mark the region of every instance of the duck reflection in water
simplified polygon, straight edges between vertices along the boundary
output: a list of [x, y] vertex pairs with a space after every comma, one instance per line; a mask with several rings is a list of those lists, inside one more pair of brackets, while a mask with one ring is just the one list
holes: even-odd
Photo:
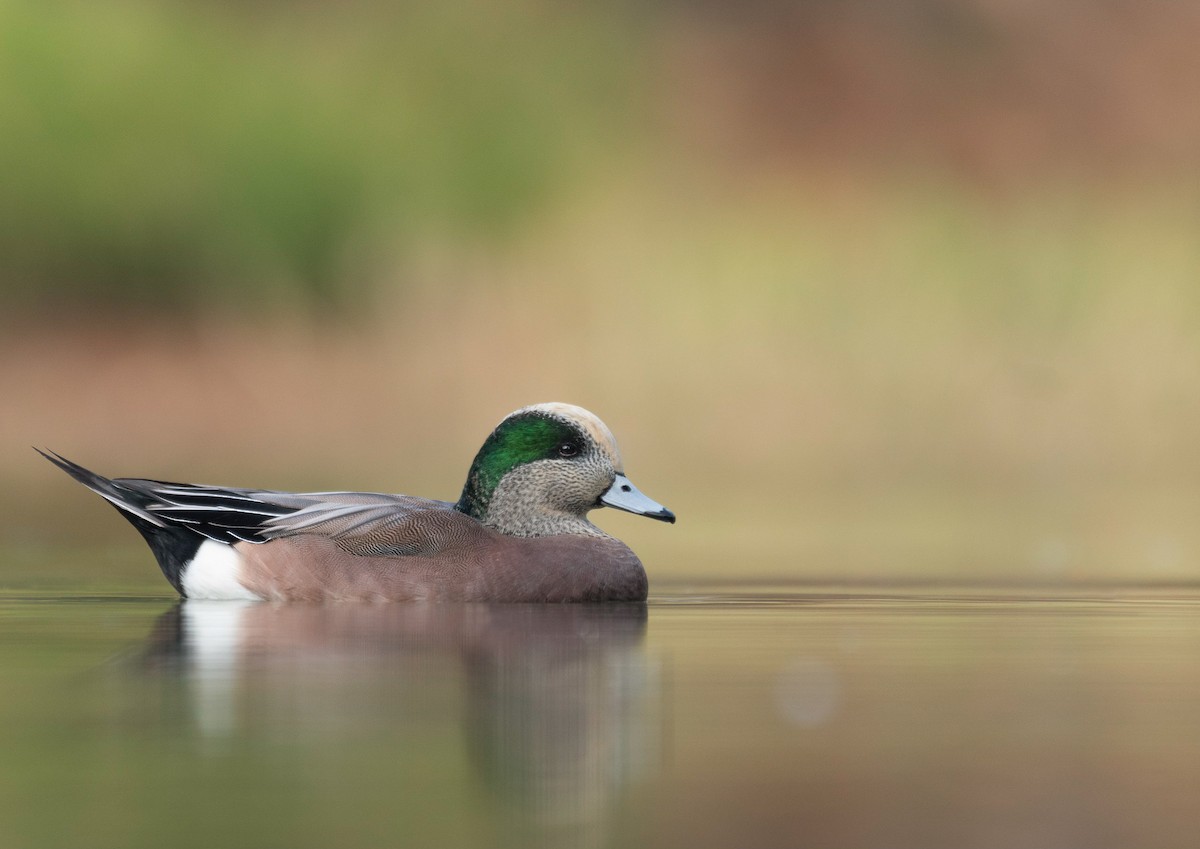
[[[141, 667], [176, 696], [159, 702], [165, 721], [177, 722], [181, 715], [205, 745], [215, 746], [266, 737], [314, 747], [377, 732], [384, 741], [398, 729], [444, 738], [446, 730], [464, 739], [472, 770], [497, 800], [533, 825], [555, 828], [599, 824], [626, 795], [631, 783], [659, 763], [661, 716], [659, 672], [642, 647], [648, 614], [644, 603], [551, 605], [515, 604], [308, 605], [183, 601], [159, 618], [143, 652]], [[404, 769], [404, 752], [396, 752], [396, 769]]]

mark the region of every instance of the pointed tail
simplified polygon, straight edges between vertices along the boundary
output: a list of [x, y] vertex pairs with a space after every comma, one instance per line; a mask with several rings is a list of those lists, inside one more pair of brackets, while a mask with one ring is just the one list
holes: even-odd
[[165, 527], [165, 523], [144, 509], [145, 495], [121, 486], [113, 481], [87, 469], [51, 451], [46, 451], [35, 447], [36, 451], [80, 483], [107, 500], [127, 517], [134, 516], [153, 526], [161, 528]]
[[35, 448], [41, 455], [64, 471], [74, 479], [112, 504], [143, 536], [153, 552], [164, 575], [176, 590], [183, 595], [182, 574], [206, 537], [178, 525], [169, 525], [145, 509], [151, 500], [146, 494], [95, 473], [53, 452]]

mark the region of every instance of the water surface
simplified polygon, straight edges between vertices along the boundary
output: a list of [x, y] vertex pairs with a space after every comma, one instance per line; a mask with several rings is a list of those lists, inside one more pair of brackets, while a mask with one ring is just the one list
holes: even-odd
[[1065, 847], [1192, 846], [1200, 832], [1200, 594], [1187, 587], [975, 588], [904, 586], [726, 586], [658, 584], [648, 605], [283, 605], [172, 601], [159, 597], [10, 592], [0, 596], [0, 847], [422, 846], [669, 847]]

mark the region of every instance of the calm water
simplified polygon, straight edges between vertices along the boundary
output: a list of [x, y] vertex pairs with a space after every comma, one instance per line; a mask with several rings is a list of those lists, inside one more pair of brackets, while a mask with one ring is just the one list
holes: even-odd
[[0, 596], [0, 847], [9, 847], [677, 847], [1174, 847], [1200, 844], [1200, 594], [1194, 590], [1096, 589], [1062, 592], [900, 587], [659, 587], [648, 606], [352, 605], [278, 606], [21, 592]]

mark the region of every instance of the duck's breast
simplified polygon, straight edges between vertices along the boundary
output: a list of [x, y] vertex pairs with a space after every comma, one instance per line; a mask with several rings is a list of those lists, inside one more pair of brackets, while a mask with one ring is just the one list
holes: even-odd
[[496, 548], [487, 574], [490, 593], [495, 600], [551, 602], [605, 601], [643, 601], [647, 596], [648, 584], [646, 574], [641, 562], [627, 545], [611, 537], [572, 535], [558, 535], [538, 538], [504, 538], [504, 544]]

